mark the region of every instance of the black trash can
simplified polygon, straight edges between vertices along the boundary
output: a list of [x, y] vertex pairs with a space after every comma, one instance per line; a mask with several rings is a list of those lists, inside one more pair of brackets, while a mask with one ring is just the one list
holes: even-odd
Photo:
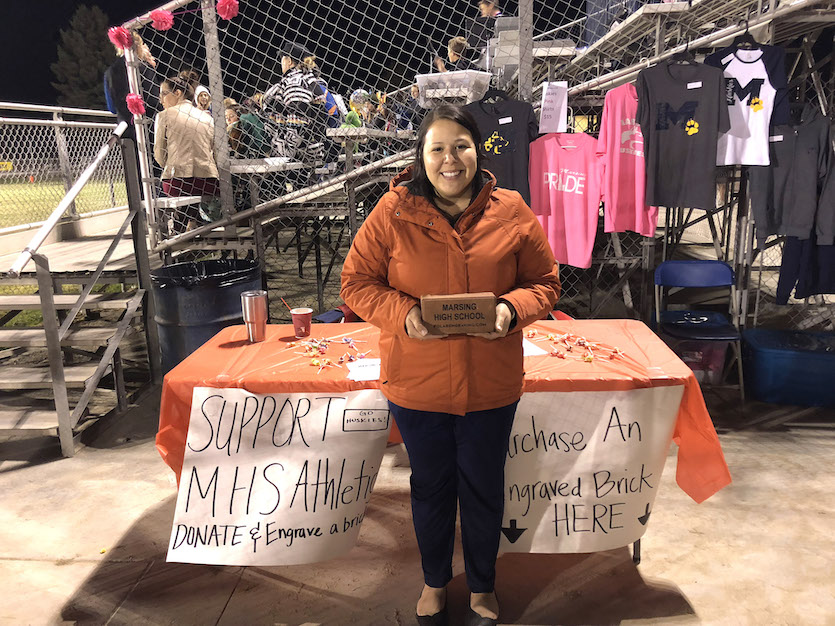
[[260, 265], [250, 260], [210, 260], [172, 264], [150, 272], [156, 307], [155, 321], [158, 326], [163, 373], [166, 373], [224, 327], [243, 323], [240, 294], [246, 290], [262, 289]]

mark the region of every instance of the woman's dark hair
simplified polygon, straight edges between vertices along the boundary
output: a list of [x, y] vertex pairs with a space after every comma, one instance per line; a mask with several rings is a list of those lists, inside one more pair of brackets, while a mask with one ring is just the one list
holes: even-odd
[[474, 118], [470, 113], [460, 106], [443, 103], [432, 109], [424, 118], [419, 128], [415, 144], [415, 156], [412, 179], [406, 186], [410, 193], [427, 198], [431, 201], [435, 198], [435, 190], [428, 178], [423, 161], [423, 150], [426, 140], [426, 136], [431, 126], [438, 120], [450, 120], [465, 128], [471, 136], [475, 145], [477, 154], [476, 171], [472, 183], [473, 197], [479, 192], [483, 184], [483, 171], [482, 167], [483, 159], [481, 136]]

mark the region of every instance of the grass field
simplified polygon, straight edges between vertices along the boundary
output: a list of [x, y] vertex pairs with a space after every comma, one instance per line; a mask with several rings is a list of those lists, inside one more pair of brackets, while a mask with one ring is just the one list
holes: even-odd
[[[64, 184], [59, 181], [29, 183], [0, 183], [0, 228], [41, 221], [47, 218], [65, 195]], [[108, 181], [91, 180], [82, 190], [75, 202], [77, 211], [81, 214], [127, 204], [126, 190], [123, 180], [114, 179], [112, 189]]]

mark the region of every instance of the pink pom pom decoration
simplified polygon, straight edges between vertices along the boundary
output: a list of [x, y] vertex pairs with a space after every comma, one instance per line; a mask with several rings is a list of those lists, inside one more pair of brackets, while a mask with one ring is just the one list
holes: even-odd
[[165, 31], [171, 29], [174, 23], [173, 14], [169, 11], [159, 9], [151, 11], [149, 15], [152, 20], [151, 26], [155, 29], [161, 31]]
[[239, 11], [239, 5], [238, 0], [218, 0], [217, 5], [217, 12], [220, 17], [225, 20], [230, 20], [238, 15]]
[[140, 94], [130, 93], [126, 97], [126, 101], [128, 109], [133, 115], [144, 115], [146, 111], [145, 104]]
[[133, 37], [129, 31], [123, 27], [119, 26], [120, 27], [111, 27], [108, 31], [108, 37], [112, 44], [116, 47], [123, 50], [132, 47], [133, 43]]

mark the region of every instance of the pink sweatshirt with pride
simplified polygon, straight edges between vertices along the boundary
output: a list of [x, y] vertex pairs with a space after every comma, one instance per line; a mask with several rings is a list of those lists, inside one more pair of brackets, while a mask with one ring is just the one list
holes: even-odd
[[598, 153], [601, 158], [603, 169], [604, 228], [606, 233], [633, 231], [645, 236], [654, 236], [658, 218], [658, 208], [645, 205], [645, 173], [644, 144], [641, 129], [636, 120], [638, 100], [636, 88], [631, 84], [625, 84], [609, 91], [605, 98], [598, 143]]
[[558, 262], [582, 268], [590, 268], [593, 245], [596, 233], [601, 195], [601, 167], [597, 152], [597, 140], [585, 133], [552, 133], [539, 138], [530, 145], [529, 177], [531, 193], [531, 208], [538, 217]]

